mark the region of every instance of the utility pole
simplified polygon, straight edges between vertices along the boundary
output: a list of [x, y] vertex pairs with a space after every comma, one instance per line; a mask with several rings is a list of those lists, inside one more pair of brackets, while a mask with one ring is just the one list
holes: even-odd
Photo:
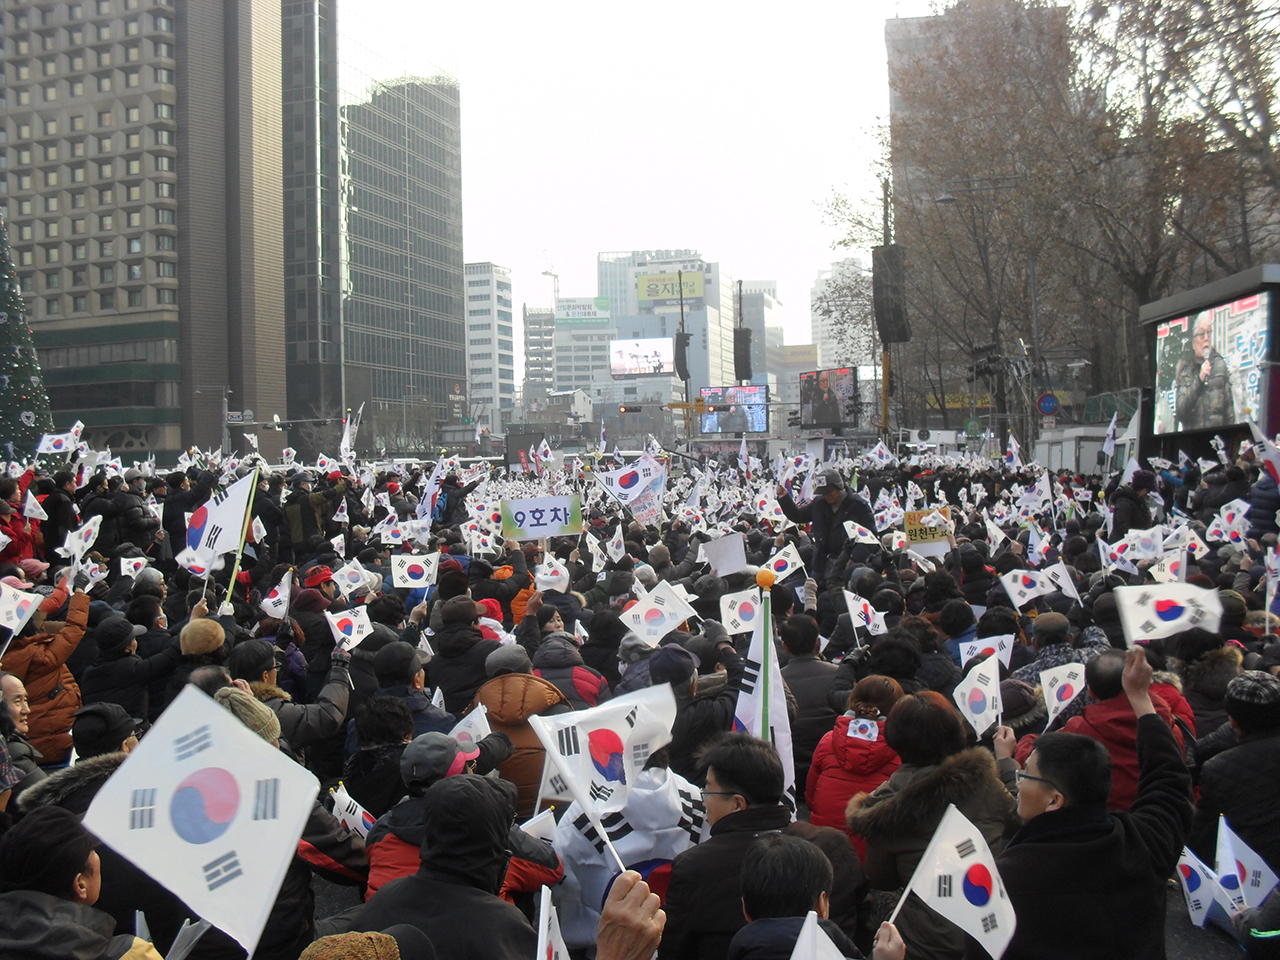
[[[884, 342], [882, 357], [881, 410], [881, 428], [887, 438], [889, 429], [889, 379], [891, 374], [889, 344]], [[889, 208], [890, 200], [890, 180], [886, 177], [882, 182], [882, 244], [887, 247], [892, 243], [890, 228]]]

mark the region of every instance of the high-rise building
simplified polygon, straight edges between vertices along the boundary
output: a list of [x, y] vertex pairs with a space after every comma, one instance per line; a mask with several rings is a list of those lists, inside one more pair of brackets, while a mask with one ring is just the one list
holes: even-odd
[[519, 346], [514, 341], [511, 274], [508, 268], [486, 262], [465, 264], [467, 328], [467, 380], [471, 413], [479, 423], [497, 433], [511, 417], [515, 396], [514, 358]]
[[[245, 0], [221, 0], [176, 6], [166, 0], [98, 0], [47, 5], [5, 0], [3, 32], [5, 68], [4, 115], [6, 217], [36, 344], [58, 426], [83, 420], [88, 443], [140, 459], [152, 453], [163, 463], [190, 445], [217, 446], [223, 438], [222, 404], [263, 417], [285, 412], [281, 119], [281, 21], [278, 9]], [[263, 452], [271, 457], [282, 439], [274, 433], [263, 437]]]
[[[553, 358], [554, 391], [559, 392], [581, 389], [593, 395], [592, 381], [610, 381], [609, 343], [618, 336], [618, 328], [607, 305], [604, 309], [597, 309], [593, 300], [562, 299], [557, 303], [553, 337]], [[575, 305], [582, 305], [591, 304], [590, 308], [574, 309]]]
[[770, 372], [776, 376], [777, 364], [781, 360], [780, 352], [784, 342], [783, 319], [781, 313], [782, 303], [778, 300], [776, 281], [743, 281], [741, 303], [742, 325], [752, 330], [751, 354], [752, 368], [751, 383], [767, 384]]
[[[351, 409], [363, 401], [373, 409], [373, 446], [395, 448], [397, 424], [408, 420], [402, 409], [411, 403], [421, 412], [416, 432], [431, 435], [452, 416], [449, 400], [466, 377], [465, 296], [462, 228], [459, 90], [452, 78], [407, 78], [364, 84], [367, 94], [361, 102], [345, 101], [341, 108], [347, 228], [346, 285], [342, 325], [345, 403]], [[360, 83], [357, 72], [343, 67], [344, 91]]]
[[526, 303], [522, 309], [525, 353], [525, 373], [523, 397], [527, 401], [544, 398], [555, 389], [554, 360], [555, 330], [555, 313], [553, 308], [530, 308]]
[[845, 362], [857, 362], [860, 358], [845, 358], [842, 351], [839, 327], [841, 320], [839, 301], [849, 298], [841, 296], [841, 284], [847, 284], [863, 275], [865, 267], [861, 258], [852, 257], [831, 264], [830, 268], [819, 273], [810, 292], [811, 341], [819, 350], [818, 362], [820, 367], [826, 368], [833, 367]]
[[629, 268], [652, 262], [698, 259], [698, 251], [691, 249], [606, 252], [599, 253], [597, 259], [598, 295], [608, 298], [615, 316], [628, 312], [629, 297], [634, 289], [633, 278], [629, 273]]

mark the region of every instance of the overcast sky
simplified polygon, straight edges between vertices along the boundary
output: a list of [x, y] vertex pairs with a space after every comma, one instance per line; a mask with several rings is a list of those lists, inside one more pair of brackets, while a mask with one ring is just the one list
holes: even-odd
[[823, 203], [835, 189], [861, 195], [874, 188], [871, 133], [888, 112], [884, 19], [930, 14], [926, 0], [806, 0], [786, 5], [699, 0], [686, 5], [583, 2], [431, 2], [416, 0], [360, 0], [343, 5], [341, 56], [383, 80], [407, 71], [428, 76], [441, 68], [460, 81], [465, 260], [492, 261], [513, 269], [514, 305], [550, 305], [553, 283], [541, 273], [555, 266], [562, 296], [595, 296], [597, 252], [691, 246], [737, 279], [778, 281], [788, 343], [809, 343], [808, 293], [819, 270], [849, 254], [831, 249], [839, 231], [823, 219]]

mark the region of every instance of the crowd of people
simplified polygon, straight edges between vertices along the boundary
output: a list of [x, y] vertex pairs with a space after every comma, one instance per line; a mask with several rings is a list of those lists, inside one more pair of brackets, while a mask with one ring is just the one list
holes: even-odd
[[[841, 956], [953, 960], [982, 953], [974, 938], [908, 888], [945, 813], [953, 805], [982, 833], [1018, 922], [1006, 958], [1164, 957], [1167, 894], [1185, 847], [1212, 866], [1220, 819], [1275, 872], [1280, 871], [1280, 621], [1267, 608], [1280, 490], [1250, 457], [1089, 478], [955, 458], [709, 465], [668, 479], [661, 522], [644, 525], [582, 468], [465, 481], [462, 471], [369, 464], [314, 469], [190, 462], [172, 474], [33, 469], [0, 480], [0, 582], [39, 601], [21, 631], [0, 642], [0, 957], [148, 958], [166, 954], [192, 908], [80, 824], [92, 800], [182, 690], [192, 684], [317, 778], [322, 788], [278, 891], [255, 958], [529, 958], [537, 949], [542, 889], [551, 888], [565, 944], [575, 957], [681, 960], [787, 960], [811, 911]], [[598, 823], [548, 786], [547, 755], [529, 718], [563, 715], [666, 684], [676, 704], [669, 740], [633, 777], [626, 807]], [[1157, 558], [1128, 563], [1110, 548], [1148, 530], [1165, 540], [1178, 529], [1209, 547], [1182, 553], [1176, 580], [1217, 593], [1221, 625], [1164, 636], [1125, 636], [1117, 588], [1156, 581]], [[758, 571], [792, 547], [803, 565], [766, 587], [791, 736], [786, 752], [743, 729], [738, 697], [757, 680], [749, 632], [731, 633], [720, 599], [756, 585]], [[239, 560], [199, 577], [181, 564], [189, 516], [221, 488], [257, 470], [250, 541]], [[583, 535], [522, 542], [476, 537], [500, 498], [554, 493], [582, 496]], [[1001, 722], [975, 731], [952, 695], [992, 654], [963, 655], [970, 641], [1009, 637], [999, 668]], [[695, 614], [655, 643], [631, 626], [625, 612], [664, 582], [680, 590]], [[1251, 957], [1280, 957], [1280, 892], [1225, 919]], [[1071, 582], [1017, 605], [1000, 577], [1061, 561]], [[392, 558], [405, 552], [440, 554], [431, 587], [396, 587]], [[1062, 710], [1046, 698], [1041, 672], [1079, 663], [1085, 689]], [[326, 615], [361, 608], [373, 627], [354, 649], [337, 641]], [[740, 534], [746, 563], [733, 571], [713, 569], [701, 547]], [[246, 956], [237, 941], [214, 927], [188, 955], [213, 960]], [[1209, 531], [1222, 508], [1244, 502], [1250, 529], [1234, 542]], [[315, 879], [352, 888], [350, 908], [317, 916]], [[329, 798], [338, 786], [374, 820], [368, 830], [347, 830]], [[102, 525], [81, 564], [58, 550], [94, 516]], [[946, 512], [946, 523], [908, 541], [904, 517], [909, 510]], [[488, 732], [473, 739], [456, 731], [480, 710]], [[555, 819], [543, 830], [521, 828], [549, 805]], [[354, 585], [334, 578], [355, 559], [362, 574]], [[287, 611], [263, 602], [286, 582]], [[388, 536], [389, 521], [417, 531]]]

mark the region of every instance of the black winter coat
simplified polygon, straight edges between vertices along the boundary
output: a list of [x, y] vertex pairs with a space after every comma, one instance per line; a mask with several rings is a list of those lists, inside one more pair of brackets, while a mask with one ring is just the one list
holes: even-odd
[[1104, 806], [1070, 806], [1032, 818], [1007, 844], [995, 861], [1017, 916], [1017, 930], [1004, 955], [1007, 960], [1078, 960], [1119, 958], [1165, 960], [1166, 884], [1175, 867], [1192, 824], [1191, 779], [1170, 729], [1156, 714], [1138, 718], [1137, 749], [1141, 771], [1137, 798], [1128, 812], [1108, 812]]
[[133, 492], [126, 486], [117, 491], [113, 497], [119, 516], [119, 543], [129, 542], [144, 551], [155, 544], [155, 533], [160, 527], [160, 521], [146, 504], [142, 497]]
[[159, 652], [144, 660], [136, 654], [127, 654], [111, 658], [100, 659], [85, 671], [80, 682], [82, 702], [86, 704], [101, 702], [115, 703], [123, 707], [130, 717], [146, 719], [150, 716], [150, 688], [155, 682], [165, 680], [174, 672], [182, 658], [180, 645], [175, 637]]
[[[677, 715], [672, 727], [672, 739], [667, 748], [670, 768], [692, 782], [701, 783], [705, 773], [696, 759], [701, 747], [719, 734], [732, 730], [740, 683], [745, 669], [744, 662], [733, 650], [724, 647], [721, 655], [728, 677], [724, 689], [714, 696], [688, 698], [682, 694], [677, 694]], [[633, 665], [628, 672], [635, 670], [637, 665]]]
[[428, 686], [439, 686], [444, 694], [446, 711], [460, 717], [478, 690], [489, 679], [485, 667], [485, 658], [500, 647], [499, 641], [484, 638], [477, 627], [471, 624], [454, 623], [446, 625], [429, 639], [436, 655], [426, 667]]
[[1257, 481], [1250, 490], [1248, 497], [1250, 504], [1248, 515], [1250, 526], [1247, 537], [1258, 540], [1267, 533], [1280, 534], [1280, 528], [1276, 521], [1276, 514], [1280, 509], [1280, 488], [1270, 473], [1264, 470]]
[[1112, 495], [1111, 504], [1113, 508], [1112, 524], [1109, 542], [1117, 542], [1125, 537], [1130, 530], [1150, 529], [1152, 523], [1150, 510], [1145, 501], [1131, 486], [1127, 485], [1118, 488]]
[[724, 816], [711, 827], [709, 839], [679, 854], [673, 861], [664, 908], [668, 919], [657, 954], [660, 960], [724, 960], [734, 937], [747, 924], [742, 907], [740, 878], [742, 862], [754, 841], [764, 834], [782, 832], [791, 821], [786, 807], [775, 805], [750, 808]]
[[848, 538], [844, 523], [850, 521], [875, 530], [874, 515], [869, 505], [846, 488], [839, 502], [833, 505], [820, 496], [804, 506], [797, 506], [789, 495], [784, 494], [778, 502], [785, 515], [795, 523], [810, 523], [809, 536], [814, 547], [808, 574], [820, 583], [826, 581], [828, 559], [839, 556]]
[[796, 785], [806, 784], [810, 762], [821, 738], [833, 729], [838, 714], [830, 708], [826, 698], [839, 667], [814, 656], [793, 657], [781, 670], [782, 677], [796, 699], [798, 715], [791, 725]]
[[1200, 776], [1200, 790], [1189, 846], [1206, 862], [1211, 862], [1215, 856], [1219, 814], [1224, 814], [1234, 832], [1275, 869], [1280, 870], [1280, 806], [1275, 802], [1280, 786], [1280, 729], [1240, 734], [1238, 745], [1218, 754], [1204, 764]]
[[47, 519], [41, 522], [40, 527], [47, 557], [51, 560], [55, 557], [54, 550], [64, 544], [68, 532], [80, 526], [79, 517], [71, 497], [62, 488], [57, 488], [45, 498], [42, 507], [47, 515]]

